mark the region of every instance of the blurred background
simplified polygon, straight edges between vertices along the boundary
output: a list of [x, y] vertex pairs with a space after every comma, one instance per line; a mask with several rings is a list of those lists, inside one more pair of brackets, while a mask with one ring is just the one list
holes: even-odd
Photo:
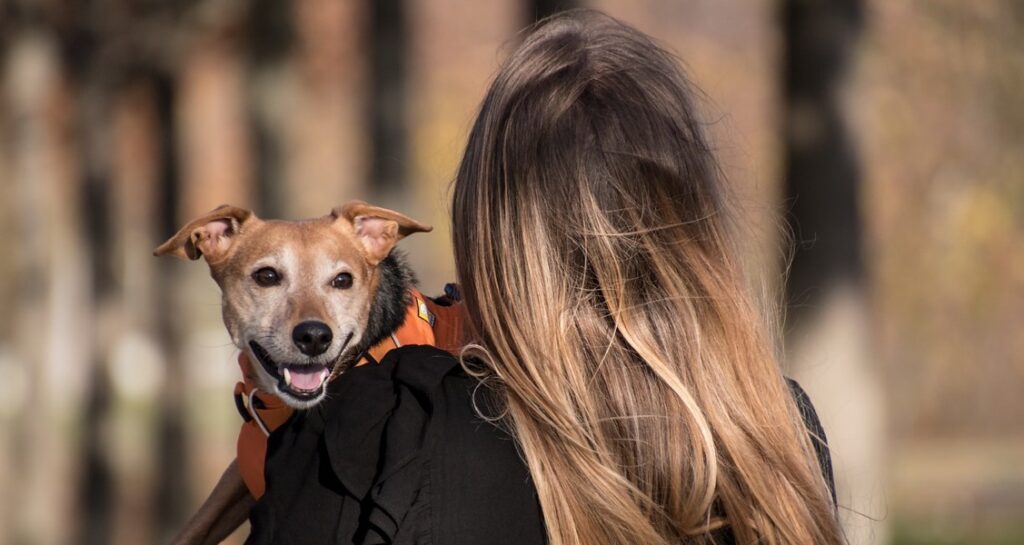
[[[751, 222], [748, 263], [788, 302], [785, 369], [811, 392], [832, 443], [842, 520], [853, 544], [1024, 544], [1024, 133], [1024, 3], [1014, 0], [486, 0], [0, 0], [0, 320], [0, 545], [164, 543], [198, 505], [232, 457], [239, 419], [230, 396], [238, 371], [220, 316], [219, 294], [204, 265], [151, 258], [151, 250], [191, 218], [224, 202], [251, 207], [264, 217], [300, 218], [318, 215], [353, 197], [396, 208], [439, 228], [403, 243], [429, 294], [453, 277], [447, 214], [449, 186], [471, 121], [491, 75], [530, 22], [561, 9], [595, 7], [637, 26], [677, 53], [706, 96], [706, 119], [723, 167]], [[785, 267], [779, 221], [791, 223], [795, 251], [788, 284], [779, 282]]]

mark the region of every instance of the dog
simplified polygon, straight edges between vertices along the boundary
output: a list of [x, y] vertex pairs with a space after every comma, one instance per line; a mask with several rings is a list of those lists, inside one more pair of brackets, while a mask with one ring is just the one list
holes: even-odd
[[[414, 233], [429, 232], [432, 228], [397, 212], [353, 200], [319, 218], [301, 221], [261, 220], [251, 210], [224, 205], [192, 221], [153, 252], [157, 256], [170, 255], [191, 260], [206, 259], [211, 275], [221, 289], [223, 320], [234, 344], [241, 350], [239, 360], [245, 380], [236, 387], [236, 399], [247, 422], [240, 435], [238, 453], [202, 506], [173, 541], [174, 545], [219, 543], [242, 523], [262, 490], [262, 466], [269, 429], [287, 419], [291, 411], [312, 408], [324, 398], [327, 383], [352, 365], [375, 359], [370, 355], [402, 344], [396, 332], [405, 332], [415, 344], [436, 343], [432, 332], [436, 313], [447, 311], [411, 288], [415, 278], [399, 254], [393, 250], [398, 241]], [[446, 344], [458, 345], [456, 321], [450, 321]], [[275, 422], [267, 425], [266, 409], [278, 409]], [[417, 317], [430, 323], [425, 327]]]

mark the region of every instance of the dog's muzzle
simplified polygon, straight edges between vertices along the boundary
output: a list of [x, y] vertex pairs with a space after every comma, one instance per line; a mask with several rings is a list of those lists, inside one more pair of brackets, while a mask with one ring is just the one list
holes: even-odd
[[[249, 346], [256, 359], [265, 371], [277, 381], [278, 390], [300, 401], [312, 401], [321, 396], [338, 362], [337, 360], [329, 364], [313, 363], [284, 363], [275, 361], [268, 351], [255, 341], [250, 341]], [[354, 334], [350, 333], [339, 351], [339, 360], [344, 351]]]

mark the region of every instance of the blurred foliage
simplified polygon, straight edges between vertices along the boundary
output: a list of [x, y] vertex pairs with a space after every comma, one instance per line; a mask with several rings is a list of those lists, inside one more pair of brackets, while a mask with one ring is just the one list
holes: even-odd
[[956, 434], [991, 437], [1024, 432], [1022, 397], [1016, 394], [1024, 389], [1024, 309], [1024, 220], [1024, 104], [1019, 98], [1024, 89], [1024, 23], [1020, 2], [992, 0], [968, 3], [941, 0], [910, 2], [875, 2], [861, 76], [850, 98], [863, 125], [868, 204], [875, 292], [885, 367], [893, 395], [893, 424], [898, 435], [922, 436]]

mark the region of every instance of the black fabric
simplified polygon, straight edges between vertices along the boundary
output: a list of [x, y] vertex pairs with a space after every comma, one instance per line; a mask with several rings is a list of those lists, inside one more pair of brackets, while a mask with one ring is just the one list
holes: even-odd
[[[486, 395], [449, 354], [432, 347], [408, 346], [391, 351], [379, 364], [351, 368], [329, 385], [326, 401], [308, 411], [299, 411], [270, 437], [266, 467], [266, 492], [250, 513], [251, 532], [246, 545], [355, 544], [442, 545], [529, 545], [546, 543], [543, 520], [532, 480], [511, 436], [479, 417], [475, 407], [487, 405]], [[824, 435], [805, 392], [790, 382], [811, 434], [824, 440]], [[827, 447], [818, 451], [829, 486], [833, 485]]]
[[422, 540], [408, 543], [523, 545], [546, 543], [543, 520], [537, 495], [528, 470], [511, 436], [494, 424], [481, 420], [477, 407], [486, 415], [498, 414], [488, 406], [485, 389], [477, 389], [479, 382], [459, 371], [446, 378], [443, 385], [444, 398], [448, 400], [437, 430], [439, 439], [432, 447], [431, 453], [428, 509], [432, 511], [430, 531]]
[[837, 502], [833, 469], [826, 435], [809, 397], [799, 384], [795, 380], [786, 379], [790, 389], [811, 439], [812, 446], [814, 447], [821, 470], [829, 489], [834, 506]]

